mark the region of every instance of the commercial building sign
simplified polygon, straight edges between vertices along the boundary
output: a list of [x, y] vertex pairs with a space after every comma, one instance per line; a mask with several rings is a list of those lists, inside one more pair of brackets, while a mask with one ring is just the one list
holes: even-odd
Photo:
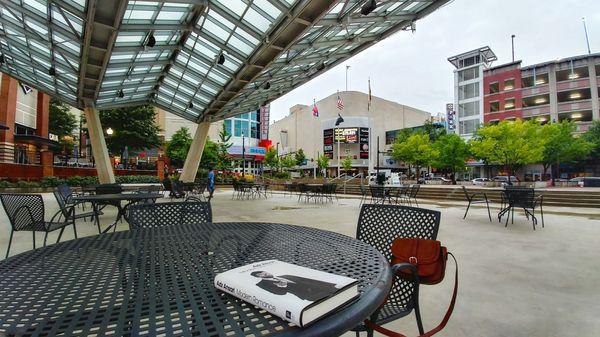
[[323, 139], [324, 145], [323, 152], [324, 150], [324, 155], [330, 158], [331, 159], [333, 159], [333, 146], [334, 140], [333, 133], [333, 129], [327, 129], [323, 131]]
[[327, 129], [323, 131], [323, 151], [325, 155], [332, 159], [333, 159], [333, 148], [338, 141], [342, 144], [359, 144], [359, 155], [360, 159], [369, 159], [369, 128], [363, 127], [352, 127], [350, 128]]
[[456, 114], [454, 110], [454, 106], [452, 103], [448, 103], [447, 105], [446, 103], [446, 118], [448, 131], [454, 131], [456, 128], [456, 121], [455, 117]]
[[261, 126], [260, 138], [261, 140], [268, 139], [269, 127], [270, 109], [270, 105], [265, 105], [267, 106], [263, 106], [259, 109], [260, 115], [260, 128]]
[[360, 153], [359, 154], [361, 159], [369, 159], [369, 128], [362, 127], [360, 128], [359, 145], [359, 149]]

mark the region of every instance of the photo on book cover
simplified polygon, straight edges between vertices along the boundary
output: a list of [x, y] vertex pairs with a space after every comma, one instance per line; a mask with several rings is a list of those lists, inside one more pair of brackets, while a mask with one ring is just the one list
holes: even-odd
[[262, 289], [276, 295], [281, 295], [292, 294], [302, 300], [317, 301], [323, 298], [328, 297], [334, 294], [340, 289], [336, 287], [336, 284], [300, 276], [287, 274], [274, 276], [274, 275], [266, 271], [262, 271], [258, 270], [251, 273], [250, 275], [258, 279], [257, 286]]

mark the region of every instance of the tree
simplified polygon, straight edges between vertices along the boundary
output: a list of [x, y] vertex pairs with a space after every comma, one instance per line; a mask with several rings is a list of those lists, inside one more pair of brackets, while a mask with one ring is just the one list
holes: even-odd
[[432, 166], [451, 173], [452, 184], [456, 186], [456, 178], [455, 176], [457, 171], [461, 171], [465, 169], [465, 162], [470, 156], [470, 152], [469, 145], [459, 136], [455, 134], [446, 134], [439, 137], [433, 144], [433, 148], [438, 152], [438, 156], [432, 161]]
[[304, 152], [302, 148], [301, 148], [296, 151], [295, 156], [296, 166], [300, 166], [305, 165], [306, 159], [305, 153]]
[[229, 141], [232, 135], [228, 133], [227, 128], [226, 130], [225, 125], [223, 122], [221, 131], [219, 132], [218, 155], [218, 161], [216, 165], [218, 170], [227, 170], [231, 169], [231, 159], [229, 155], [228, 150], [232, 145]]
[[295, 166], [296, 165], [296, 161], [295, 157], [290, 154], [287, 154], [280, 158], [279, 163], [280, 161], [280, 166], [283, 168], [291, 168]]
[[352, 166], [352, 161], [351, 157], [347, 156], [340, 163], [345, 172], [347, 172], [351, 170]]
[[123, 155], [126, 145], [129, 151], [137, 151], [157, 147], [161, 145], [161, 140], [158, 135], [160, 129], [156, 123], [156, 113], [153, 107], [149, 105], [121, 108], [100, 111], [99, 116], [103, 127], [113, 129], [114, 133], [106, 138], [107, 147], [113, 153]]
[[589, 128], [588, 131], [583, 134], [581, 138], [590, 143], [592, 147], [590, 154], [590, 158], [600, 158], [600, 121], [596, 120]]
[[517, 167], [526, 164], [539, 162], [542, 160], [545, 141], [539, 134], [539, 124], [534, 121], [523, 121], [518, 119], [514, 121], [506, 120], [494, 125], [488, 125], [477, 130], [476, 134], [477, 136], [471, 143], [472, 150], [476, 157], [480, 157], [485, 156], [491, 163], [504, 166], [509, 176], [514, 175]]
[[59, 137], [59, 139], [65, 136], [71, 136], [74, 130], [77, 126], [77, 120], [75, 116], [70, 113], [70, 107], [60, 101], [53, 98], [50, 100], [49, 111], [49, 123], [48, 128], [49, 132]]
[[427, 119], [424, 123], [423, 128], [424, 132], [429, 135], [431, 141], [433, 142], [437, 140], [440, 137], [446, 134], [446, 129], [435, 124], [433, 122], [431, 119]]
[[414, 133], [408, 137], [405, 141], [400, 141], [398, 138], [392, 146], [392, 158], [395, 160], [404, 162], [415, 166], [416, 170], [416, 180], [420, 178], [420, 168], [428, 166], [437, 158], [438, 154], [437, 150], [432, 147], [432, 143], [430, 141], [430, 136], [425, 133]]
[[317, 166], [319, 170], [319, 174], [321, 174], [321, 172], [329, 166], [329, 163], [330, 159], [328, 156], [324, 155], [320, 155], [317, 159]]
[[192, 142], [192, 139], [188, 129], [186, 127], [182, 127], [174, 133], [170, 141], [166, 145], [166, 155], [170, 160], [171, 164], [177, 167], [181, 167], [183, 166]]
[[199, 167], [206, 170], [213, 168], [218, 167], [221, 160], [220, 153], [220, 144], [217, 143], [207, 138], [203, 151]]
[[553, 166], [552, 173], [552, 183], [554, 184], [555, 178], [560, 176], [560, 164], [584, 159], [591, 151], [594, 145], [590, 142], [583, 138], [574, 138], [573, 133], [577, 127], [574, 123], [565, 120], [560, 123], [549, 123], [542, 126], [540, 131], [541, 137], [545, 139], [545, 144], [543, 154], [542, 163], [545, 176], [548, 168]]
[[264, 162], [266, 166], [273, 170], [273, 169], [277, 169], [279, 166], [279, 160], [277, 151], [274, 147], [270, 147], [266, 152]]

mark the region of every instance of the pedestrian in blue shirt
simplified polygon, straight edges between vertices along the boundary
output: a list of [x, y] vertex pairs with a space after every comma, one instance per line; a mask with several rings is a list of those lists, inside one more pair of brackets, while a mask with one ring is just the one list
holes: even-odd
[[207, 181], [207, 190], [209, 191], [209, 195], [208, 200], [212, 199], [214, 190], [215, 188], [215, 174], [213, 168], [209, 168], [209, 169]]

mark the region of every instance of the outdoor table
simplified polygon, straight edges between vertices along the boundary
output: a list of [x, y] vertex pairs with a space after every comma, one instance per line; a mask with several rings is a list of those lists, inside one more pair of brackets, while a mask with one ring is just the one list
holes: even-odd
[[[163, 193], [151, 192], [149, 193], [129, 193], [107, 194], [85, 195], [73, 197], [73, 201], [78, 202], [89, 202], [92, 204], [93, 210], [97, 215], [99, 211], [98, 204], [107, 204], [109, 203], [117, 208], [117, 215], [115, 221], [105, 229], [102, 233], [106, 233], [112, 228], [116, 228], [117, 223], [122, 219], [127, 220], [126, 214], [127, 208], [132, 204], [143, 200], [163, 198]], [[96, 217], [96, 224], [100, 234], [101, 231], [98, 217]], [[123, 206], [121, 201], [127, 201]]]
[[[388, 261], [370, 245], [341, 234], [312, 228], [279, 224], [253, 223], [205, 223], [140, 229], [110, 233], [68, 241], [23, 253], [0, 262], [0, 334], [36, 336], [62, 335], [69, 336], [156, 336], [264, 336], [274, 334], [278, 336], [336, 336], [357, 326], [383, 303], [391, 285], [391, 272]], [[360, 298], [305, 328], [297, 327], [262, 310], [214, 288], [213, 283], [215, 274], [240, 266], [268, 259], [275, 259], [359, 279]]]

